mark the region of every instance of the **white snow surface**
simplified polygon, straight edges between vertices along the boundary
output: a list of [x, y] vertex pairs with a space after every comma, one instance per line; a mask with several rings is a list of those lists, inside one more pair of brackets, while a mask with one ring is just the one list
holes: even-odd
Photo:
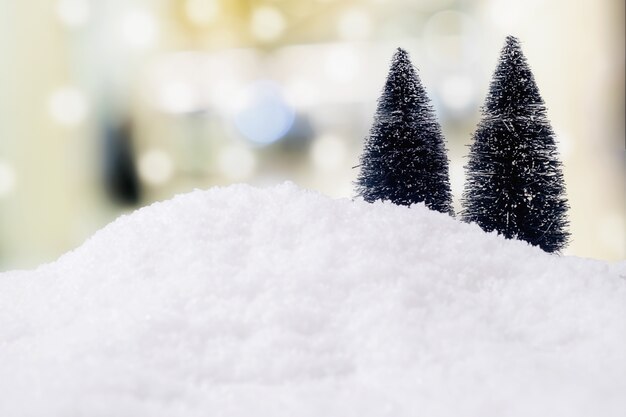
[[378, 416], [495, 416], [624, 416], [626, 405], [626, 264], [550, 255], [521, 242], [507, 240], [418, 205], [410, 208], [381, 203], [333, 199], [287, 184], [265, 189], [239, 185], [190, 193], [138, 210], [111, 223], [74, 251], [34, 271], [0, 274], [0, 416], [114, 416], [145, 417], [198, 416], [244, 417], [261, 416], [359, 417]]

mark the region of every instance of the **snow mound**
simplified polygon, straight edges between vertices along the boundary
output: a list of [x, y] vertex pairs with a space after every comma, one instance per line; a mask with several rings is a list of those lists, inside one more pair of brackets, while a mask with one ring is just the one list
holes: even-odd
[[286, 184], [263, 190], [241, 185], [194, 192], [139, 210], [108, 225], [78, 249], [34, 271], [0, 274], [0, 416], [291, 416], [525, 416], [622, 416], [626, 405], [626, 265], [548, 255], [521, 242], [509, 241], [418, 205], [411, 208], [329, 198]]

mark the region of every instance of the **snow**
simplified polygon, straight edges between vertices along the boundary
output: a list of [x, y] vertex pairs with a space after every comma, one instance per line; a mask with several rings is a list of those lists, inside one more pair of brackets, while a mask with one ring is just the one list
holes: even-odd
[[223, 417], [278, 416], [483, 416], [622, 416], [626, 406], [626, 262], [613, 264], [580, 258], [551, 256], [522, 242], [509, 241], [418, 205], [408, 208], [389, 204], [331, 199], [288, 183], [263, 190], [242, 185], [193, 192], [141, 209], [110, 224], [76, 250], [37, 270], [0, 274], [0, 416], [219, 416]]

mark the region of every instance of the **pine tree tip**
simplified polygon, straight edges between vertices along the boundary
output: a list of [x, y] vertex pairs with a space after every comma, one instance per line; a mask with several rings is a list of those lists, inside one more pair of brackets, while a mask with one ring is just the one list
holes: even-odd
[[408, 55], [407, 51], [400, 47], [398, 47], [394, 55], [398, 57], [403, 56], [408, 56]]
[[520, 43], [518, 38], [514, 36], [510, 35], [508, 35], [505, 40], [505, 43], [507, 47], [519, 47], [519, 43]]

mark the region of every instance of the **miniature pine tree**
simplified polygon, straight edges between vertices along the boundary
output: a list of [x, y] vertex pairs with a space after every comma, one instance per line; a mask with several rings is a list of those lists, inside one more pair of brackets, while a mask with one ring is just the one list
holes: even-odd
[[382, 95], [379, 100], [376, 114], [360, 160], [361, 170], [356, 183], [357, 194], [369, 202], [380, 200], [387, 200], [399, 205], [409, 205], [422, 202], [430, 209], [453, 215], [451, 204], [451, 193], [448, 172], [448, 162], [442, 133], [429, 100], [406, 51], [399, 48], [394, 56]]
[[462, 201], [464, 209], [461, 213], [462, 220], [476, 223], [486, 231], [496, 231], [505, 237], [523, 240], [548, 252], [558, 252], [566, 245], [569, 237], [566, 214], [568, 207], [554, 133], [547, 118], [545, 105], [540, 95], [533, 76], [516, 38], [508, 36], [499, 60], [483, 110], [483, 117], [474, 135], [466, 168], [467, 178]]

